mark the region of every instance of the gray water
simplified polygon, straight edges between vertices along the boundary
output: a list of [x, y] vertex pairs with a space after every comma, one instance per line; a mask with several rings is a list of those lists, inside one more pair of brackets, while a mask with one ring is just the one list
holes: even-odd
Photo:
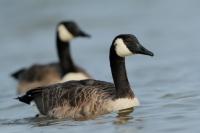
[[[148, 132], [171, 133], [198, 133], [200, 130], [200, 108], [199, 104], [200, 98], [200, 73], [200, 39], [200, 1], [196, 0], [125, 0], [121, 1], [111, 0], [101, 0], [97, 1], [91, 0], [73, 0], [69, 1], [59, 0], [40, 1], [12, 0], [0, 0], [0, 68], [1, 72], [0, 77], [0, 132], [13, 133], [19, 132], [23, 133], [28, 132], [73, 132], [77, 133], [82, 132], [90, 132], [97, 133], [101, 132], [112, 133], [144, 133]], [[37, 112], [36, 108], [20, 103], [15, 100], [17, 83], [8, 74], [22, 67], [30, 65], [34, 63], [46, 63], [56, 61], [57, 57], [55, 49], [55, 25], [62, 20], [74, 20], [86, 31], [92, 35], [92, 39], [77, 39], [72, 42], [72, 47], [73, 57], [76, 63], [87, 69], [94, 78], [112, 82], [108, 57], [109, 48], [113, 38], [120, 33], [130, 33], [135, 34], [143, 45], [154, 52], [155, 56], [152, 58], [140, 55], [128, 57], [126, 61], [127, 71], [131, 85], [137, 96], [141, 102], [141, 106], [135, 109], [131, 114], [123, 116], [113, 113], [101, 116], [95, 119], [84, 121], [62, 120], [56, 120], [45, 118], [36, 119], [34, 116]]]

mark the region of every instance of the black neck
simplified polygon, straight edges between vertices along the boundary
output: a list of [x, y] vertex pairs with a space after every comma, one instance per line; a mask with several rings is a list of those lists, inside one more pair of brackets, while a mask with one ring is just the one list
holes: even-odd
[[60, 39], [58, 35], [58, 32], [56, 36], [57, 40], [57, 49], [59, 60], [60, 65], [61, 67], [61, 71], [62, 75], [60, 76], [63, 76], [70, 71], [75, 71], [75, 67], [73, 61], [71, 57], [70, 49], [70, 45], [68, 41], [66, 42], [65, 42], [61, 40]]
[[110, 68], [111, 66], [112, 75], [114, 82], [115, 85], [117, 98], [132, 97], [134, 97], [134, 94], [130, 87], [130, 85], [127, 77], [125, 63], [125, 58], [121, 57], [120, 57], [116, 54], [114, 45], [112, 45], [110, 49]]

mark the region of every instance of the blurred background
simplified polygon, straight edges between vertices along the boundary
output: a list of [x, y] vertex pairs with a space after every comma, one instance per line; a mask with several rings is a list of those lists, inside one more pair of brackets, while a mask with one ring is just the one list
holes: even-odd
[[[22, 132], [59, 132], [84, 132], [129, 133], [164, 132], [162, 133], [174, 132], [178, 133], [199, 132], [200, 114], [199, 116], [200, 108], [199, 104], [200, 98], [200, 73], [200, 39], [200, 1], [196, 0], [153, 0], [149, 1], [145, 0], [125, 0], [121, 1], [111, 0], [103, 0], [99, 1], [89, 0], [63, 0], [33, 1], [20, 0], [16, 1], [10, 0], [0, 0], [0, 84], [0, 130], [7, 133]], [[155, 56], [152, 58], [145, 56], [134, 56], [126, 58], [127, 71], [131, 85], [141, 102], [141, 106], [128, 116], [124, 117], [118, 117], [117, 114], [113, 113], [92, 120], [79, 122], [69, 120], [65, 121], [47, 120], [36, 120], [32, 118], [37, 112], [37, 110], [12, 99], [16, 97], [16, 83], [9, 74], [20, 68], [32, 65], [34, 63], [40, 63], [45, 64], [53, 61], [57, 61], [57, 56], [55, 42], [55, 30], [57, 23], [63, 20], [75, 20], [81, 28], [92, 35], [91, 39], [79, 38], [71, 42], [72, 51], [73, 57], [75, 62], [86, 69], [96, 79], [104, 80], [112, 82], [112, 79], [108, 60], [109, 48], [115, 36], [122, 33], [130, 33], [136, 35], [141, 43], [147, 48], [154, 52]]]

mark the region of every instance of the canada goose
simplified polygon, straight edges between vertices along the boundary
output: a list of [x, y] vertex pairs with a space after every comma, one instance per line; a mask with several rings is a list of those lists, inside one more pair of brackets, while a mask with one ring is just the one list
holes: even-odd
[[90, 75], [83, 69], [75, 65], [71, 57], [69, 40], [70, 41], [76, 37], [89, 37], [91, 36], [82, 31], [76, 23], [72, 21], [62, 21], [64, 22], [60, 22], [57, 26], [56, 35], [57, 51], [59, 59], [59, 63], [41, 64], [35, 64], [31, 66], [28, 68], [23, 68], [19, 70], [12, 74], [12, 77], [19, 81], [18, 87], [18, 93], [24, 93], [30, 89], [33, 88], [41, 86], [48, 85], [55, 83], [67, 81], [72, 80], [79, 80], [86, 79], [90, 78]]
[[125, 57], [134, 54], [142, 54], [146, 55], [153, 56], [153, 53], [142, 46], [134, 35], [128, 34], [121, 34], [116, 37], [113, 41], [110, 50], [110, 65], [114, 82], [114, 84], [108, 82], [91, 79], [84, 80], [78, 81], [70, 81], [62, 83], [55, 84], [50, 86], [43, 87], [39, 87], [35, 89], [28, 91], [24, 96], [18, 97], [19, 101], [30, 104], [31, 100], [35, 102], [38, 109], [42, 115], [45, 115], [50, 117], [59, 118], [87, 119], [93, 117], [107, 113], [121, 110], [134, 107], [139, 105], [139, 102], [132, 90], [129, 83], [126, 72], [125, 65]]

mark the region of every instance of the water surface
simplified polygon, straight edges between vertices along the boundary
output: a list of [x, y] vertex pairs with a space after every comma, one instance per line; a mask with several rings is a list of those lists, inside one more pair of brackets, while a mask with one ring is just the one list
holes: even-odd
[[[20, 133], [31, 132], [91, 132], [96, 133], [100, 132], [113, 133], [142, 133], [151, 132], [170, 133], [174, 132], [186, 133], [191, 132], [196, 133], [200, 131], [199, 122], [200, 124], [200, 108], [199, 104], [200, 98], [200, 91], [199, 87], [200, 71], [200, 42], [199, 38], [200, 32], [200, 22], [199, 9], [200, 2], [196, 0], [171, 0], [165, 1], [153, 0], [149, 1], [143, 0], [110, 1], [104, 0], [99, 1], [87, 0], [55, 1], [51, 0], [47, 1], [30, 1], [20, 0], [16, 1], [6, 0], [0, 0], [0, 58], [1, 64], [0, 85], [0, 131], [8, 133], [22, 132]], [[74, 20], [86, 31], [92, 35], [92, 39], [77, 39], [72, 42], [72, 47], [73, 57], [76, 63], [84, 67], [97, 79], [104, 80], [113, 82], [110, 72], [108, 57], [109, 48], [113, 38], [120, 33], [130, 33], [135, 34], [143, 45], [154, 52], [155, 57], [151, 58], [146, 56], [133, 56], [127, 58], [127, 71], [131, 85], [137, 96], [141, 102], [141, 106], [137, 108], [130, 114], [123, 116], [113, 113], [102, 116], [95, 119], [84, 121], [62, 120], [54, 120], [46, 118], [34, 119], [37, 110], [33, 107], [22, 104], [15, 100], [16, 94], [16, 82], [8, 75], [12, 72], [22, 67], [27, 66], [36, 62], [41, 63], [46, 63], [57, 60], [55, 48], [55, 26], [61, 20]]]

